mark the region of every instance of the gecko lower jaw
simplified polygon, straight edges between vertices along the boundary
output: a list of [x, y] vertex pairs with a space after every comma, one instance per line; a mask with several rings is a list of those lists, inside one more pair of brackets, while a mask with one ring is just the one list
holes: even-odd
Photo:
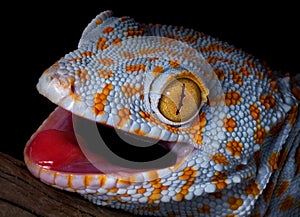
[[[190, 145], [161, 141], [155, 141], [120, 131], [113, 128], [98, 124], [79, 117], [74, 117], [72, 113], [58, 107], [44, 122], [33, 136], [28, 142], [24, 151], [25, 160], [28, 166], [36, 167], [57, 172], [77, 174], [111, 174], [115, 175], [122, 174], [131, 174], [172, 167], [177, 165], [184, 161], [186, 156], [182, 153], [191, 153], [194, 148]], [[91, 133], [91, 129], [97, 129], [96, 138]]]

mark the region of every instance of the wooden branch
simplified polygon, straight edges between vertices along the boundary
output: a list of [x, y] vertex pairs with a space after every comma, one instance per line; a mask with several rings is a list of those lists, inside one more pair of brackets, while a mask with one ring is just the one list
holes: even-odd
[[60, 217], [73, 216], [77, 217], [82, 216], [90, 216], [113, 217], [117, 216], [122, 217], [138, 217], [121, 211], [95, 205], [88, 201], [78, 194], [64, 191], [48, 186], [32, 176], [28, 171], [24, 163], [0, 152], [0, 216], [9, 217], [7, 216], [30, 217], [36, 216], [55, 217]]

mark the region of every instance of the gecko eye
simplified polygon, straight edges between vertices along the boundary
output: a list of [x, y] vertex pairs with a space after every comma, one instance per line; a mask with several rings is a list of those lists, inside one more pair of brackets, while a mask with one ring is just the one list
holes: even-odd
[[201, 91], [197, 84], [192, 80], [188, 78], [178, 78], [167, 85], [163, 91], [158, 103], [158, 108], [161, 114], [167, 119], [173, 122], [179, 123], [180, 122], [184, 122], [192, 118], [199, 110], [201, 103]]
[[155, 115], [158, 119], [166, 124], [177, 126], [181, 126], [186, 124], [193, 120], [198, 114], [201, 108], [207, 101], [207, 97], [209, 93], [208, 89], [203, 81], [200, 76], [190, 71], [183, 70], [181, 71], [171, 71], [171, 70], [167, 73], [163, 73], [156, 77], [152, 83], [149, 96], [149, 103], [152, 110]]

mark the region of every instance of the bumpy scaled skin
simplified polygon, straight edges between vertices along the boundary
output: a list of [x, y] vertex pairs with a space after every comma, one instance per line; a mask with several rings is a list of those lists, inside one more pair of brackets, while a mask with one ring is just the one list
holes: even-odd
[[[263, 65], [255, 58], [239, 49], [199, 32], [186, 28], [162, 25], [142, 25], [127, 17], [115, 18], [110, 11], [105, 11], [97, 16], [84, 31], [77, 50], [66, 55], [46, 71], [40, 79], [38, 90], [53, 102], [77, 115], [147, 138], [153, 138], [171, 142], [178, 142], [194, 148], [176, 166], [137, 173], [133, 175], [121, 177], [108, 174], [81, 174], [56, 173], [51, 185], [64, 189], [77, 192], [96, 204], [119, 208], [140, 215], [189, 217], [194, 216], [297, 216], [300, 212], [300, 183], [299, 141], [300, 123], [298, 101], [296, 95], [297, 87], [292, 88], [289, 76], [279, 76]], [[199, 89], [190, 99], [199, 99], [200, 103], [196, 102], [176, 104], [182, 114], [181, 121], [173, 119], [173, 115], [163, 111], [164, 106], [161, 97], [171, 81], [183, 79], [187, 79], [187, 84], [181, 86], [181, 100], [189, 93], [183, 94], [192, 79], [191, 90], [196, 85]], [[40, 177], [55, 173], [44, 168], [35, 174]], [[187, 103], [192, 108], [184, 114]]]

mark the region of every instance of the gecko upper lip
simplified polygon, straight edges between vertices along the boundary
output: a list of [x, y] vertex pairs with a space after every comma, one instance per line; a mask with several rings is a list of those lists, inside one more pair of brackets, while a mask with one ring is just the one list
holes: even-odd
[[[138, 137], [132, 137], [132, 135], [120, 132], [102, 125], [96, 125], [94, 122], [83, 120], [99, 129], [101, 137], [105, 143], [105, 146], [100, 145], [94, 146], [95, 141], [83, 134], [80, 135], [81, 131], [77, 129], [74, 130], [74, 117], [70, 112], [58, 107], [46, 120], [28, 142], [24, 151], [25, 159], [28, 166], [32, 165], [49, 170], [61, 172], [81, 174], [116, 174], [125, 173], [129, 174], [139, 172], [148, 171], [152, 169], [158, 169], [170, 167], [182, 162], [185, 157], [182, 153], [190, 148], [184, 144], [175, 145], [175, 143], [159, 141], [151, 146], [147, 147], [138, 147], [130, 145], [123, 141], [118, 135], [130, 136], [131, 140], [147, 142], [153, 141], [147, 139], [143, 141]], [[108, 156], [104, 149], [95, 149], [95, 147], [105, 147], [111, 151], [115, 155], [117, 159], [124, 158], [123, 161], [115, 161], [112, 156]], [[123, 162], [132, 162], [132, 164], [127, 164]], [[160, 160], [155, 161], [155, 157]]]

